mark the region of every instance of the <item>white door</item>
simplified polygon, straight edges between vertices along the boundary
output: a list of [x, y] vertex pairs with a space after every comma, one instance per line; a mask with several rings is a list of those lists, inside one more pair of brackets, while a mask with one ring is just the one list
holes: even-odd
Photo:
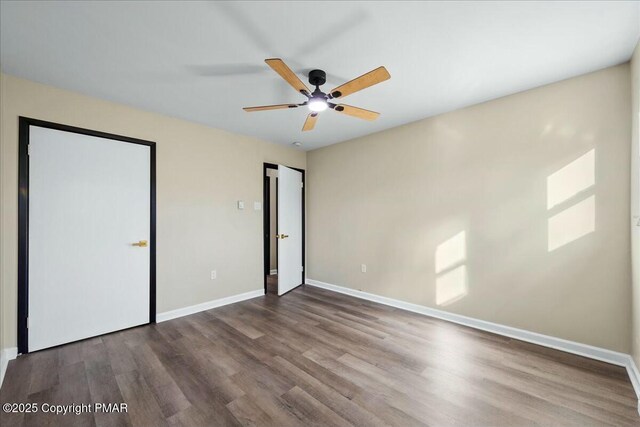
[[150, 240], [150, 146], [141, 145], [34, 126], [29, 127], [29, 222], [28, 351], [34, 351], [142, 324], [149, 323], [150, 291], [150, 250], [148, 245], [133, 246], [137, 242]]
[[278, 170], [278, 284], [278, 296], [283, 294], [302, 284], [302, 231], [302, 173], [298, 171], [279, 165]]

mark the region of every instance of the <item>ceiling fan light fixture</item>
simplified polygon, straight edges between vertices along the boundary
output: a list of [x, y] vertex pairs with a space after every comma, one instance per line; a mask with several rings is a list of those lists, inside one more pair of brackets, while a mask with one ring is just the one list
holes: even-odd
[[314, 98], [316, 99], [311, 99], [308, 104], [309, 110], [313, 111], [314, 112], [318, 112], [325, 111], [328, 107], [326, 100], [318, 98]]

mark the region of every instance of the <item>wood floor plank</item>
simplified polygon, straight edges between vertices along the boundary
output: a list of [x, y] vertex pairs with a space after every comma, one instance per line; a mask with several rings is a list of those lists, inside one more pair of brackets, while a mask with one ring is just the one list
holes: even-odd
[[[24, 403], [29, 402], [28, 394], [33, 358], [25, 357], [20, 357], [9, 362], [3, 383], [0, 389], [0, 403]], [[20, 426], [24, 425], [25, 412], [6, 412], [4, 410], [0, 412], [0, 425], [4, 426]]]
[[[56, 395], [54, 399], [57, 403], [63, 405], [71, 402], [77, 405], [88, 405], [96, 401], [91, 394], [88, 378], [88, 374], [85, 363], [79, 361], [78, 363], [61, 367], [59, 371], [59, 383], [55, 388]], [[65, 418], [65, 424], [70, 427], [75, 426], [95, 425], [99, 426], [104, 425], [115, 425], [128, 426], [127, 421], [114, 424], [98, 423], [98, 419], [94, 416], [99, 413], [84, 412], [77, 414], [72, 412], [61, 416]], [[73, 388], [68, 385], [73, 383]], [[111, 414], [99, 414], [102, 415], [113, 415]]]
[[124, 399], [128, 406], [128, 415], [134, 427], [154, 425], [159, 427], [168, 425], [165, 418], [162, 414], [160, 407], [143, 376], [136, 371], [115, 375], [115, 377], [119, 388]]
[[[22, 356], [10, 362], [0, 393], [0, 403], [24, 402], [58, 404], [83, 403], [128, 403], [129, 413], [95, 413], [67, 416], [41, 414], [0, 413], [1, 427], [42, 425], [57, 426], [298, 426], [305, 425], [368, 426], [610, 426], [640, 426], [636, 397], [624, 368], [600, 362], [320, 289], [303, 285], [280, 298], [274, 294], [164, 322], [130, 329]], [[269, 290], [277, 289], [270, 277]]]
[[54, 386], [58, 383], [58, 348], [52, 348], [54, 349], [45, 350], [38, 352], [33, 355], [35, 360], [31, 361], [33, 365], [31, 374], [29, 378], [30, 380], [28, 394], [33, 394], [50, 388]]
[[[217, 310], [215, 315], [224, 322], [246, 336], [251, 339], [259, 338], [263, 333], [251, 325], [251, 318], [247, 316], [246, 311], [239, 308], [239, 306], [228, 306], [221, 310]], [[226, 309], [231, 308], [233, 309]]]
[[353, 425], [348, 422], [319, 401], [314, 398], [298, 386], [296, 386], [281, 396], [283, 400], [288, 403], [300, 420], [304, 420], [305, 425], [322, 427], [327, 426], [332, 426], [347, 427]]
[[226, 405], [238, 421], [245, 426], [267, 426], [276, 425], [275, 421], [253, 401], [253, 398], [248, 395], [244, 395]]
[[381, 426], [386, 424], [382, 420], [370, 412], [353, 403], [351, 399], [346, 397], [314, 376], [296, 366], [279, 356], [275, 356], [272, 366], [277, 370], [288, 377], [293, 377], [295, 382], [303, 389], [316, 399], [324, 404], [336, 413], [353, 425], [362, 426]]
[[136, 370], [138, 367], [135, 362], [132, 351], [124, 343], [122, 334], [114, 333], [103, 337], [103, 342], [108, 354], [108, 359], [114, 373], [115, 375]]
[[149, 387], [160, 407], [164, 416], [169, 417], [189, 407], [190, 404], [180, 388], [148, 345], [149, 344], [145, 344], [138, 347], [134, 355], [135, 364], [140, 372], [147, 381]]
[[[121, 392], [107, 354], [102, 358], [92, 359], [81, 362], [85, 368], [90, 397], [90, 403], [125, 403], [125, 400]], [[131, 421], [127, 413], [109, 413], [97, 412], [93, 414], [97, 426], [131, 426]], [[68, 387], [66, 383], [61, 384]]]

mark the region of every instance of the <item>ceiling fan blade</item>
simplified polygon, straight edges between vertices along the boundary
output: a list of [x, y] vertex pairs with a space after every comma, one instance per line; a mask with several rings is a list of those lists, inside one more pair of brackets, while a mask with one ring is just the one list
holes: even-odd
[[318, 118], [318, 113], [310, 113], [307, 117], [303, 126], [302, 131], [309, 131], [313, 129]]
[[380, 115], [380, 113], [364, 109], [343, 104], [339, 104], [334, 107], [335, 111], [351, 116], [370, 121], [377, 119]]
[[299, 106], [295, 104], [279, 104], [277, 105], [262, 106], [250, 107], [244, 107], [243, 110], [248, 112], [263, 111], [270, 110], [283, 109], [296, 108]]
[[263, 66], [254, 64], [232, 63], [226, 64], [191, 65], [185, 67], [192, 73], [199, 76], [210, 77], [218, 77], [235, 76], [257, 74], [268, 71]]
[[307, 96], [310, 94], [310, 90], [296, 75], [281, 59], [277, 58], [273, 58], [271, 59], [266, 59], [265, 62], [285, 80], [297, 91]]
[[384, 81], [390, 79], [390, 74], [383, 65], [336, 88], [331, 91], [330, 93], [333, 98], [337, 98], [344, 97], [356, 92]]

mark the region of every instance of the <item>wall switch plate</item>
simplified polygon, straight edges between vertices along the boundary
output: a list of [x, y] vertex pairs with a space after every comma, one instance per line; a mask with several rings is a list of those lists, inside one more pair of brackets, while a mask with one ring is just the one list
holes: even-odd
[[367, 272], [367, 268], [366, 264], [361, 264], [361, 271], [362, 273], [366, 273]]
[[213, 280], [217, 279], [217, 271], [212, 269], [210, 277], [212, 281]]
[[256, 202], [258, 201], [254, 202], [254, 210], [256, 211], [260, 211], [262, 207], [261, 204], [261, 202]]
[[240, 200], [237, 203], [237, 208], [240, 210], [244, 209], [245, 205], [244, 207], [244, 201]]

